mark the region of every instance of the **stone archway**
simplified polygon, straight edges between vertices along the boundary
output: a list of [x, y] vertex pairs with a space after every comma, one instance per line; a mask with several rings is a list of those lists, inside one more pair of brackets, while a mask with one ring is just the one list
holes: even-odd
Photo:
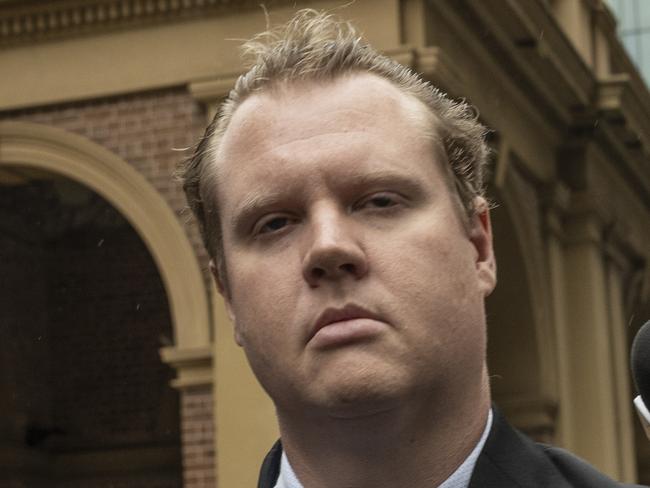
[[34, 167], [60, 174], [85, 185], [103, 197], [127, 219], [146, 244], [159, 269], [169, 300], [174, 332], [174, 343], [177, 349], [183, 350], [206, 347], [210, 342], [210, 320], [208, 296], [200, 269], [190, 243], [176, 217], [165, 201], [138, 172], [127, 163], [104, 148], [82, 137], [59, 129], [32, 123], [16, 122], [0, 122], [0, 168], [4, 165]]
[[[211, 316], [206, 284], [193, 249], [177, 217], [163, 198], [146, 179], [125, 161], [101, 146], [85, 138], [57, 128], [31, 123], [0, 121], [0, 169], [10, 166], [25, 169], [35, 169], [50, 172], [77, 182], [101, 196], [125, 218], [144, 244], [152, 258], [158, 271], [167, 296], [172, 329], [171, 345], [160, 350], [162, 359], [176, 369], [177, 377], [171, 383], [181, 391], [180, 404], [183, 453], [200, 450], [203, 457], [199, 467], [183, 463], [186, 478], [198, 470], [208, 479], [214, 477], [214, 451], [212, 431], [212, 386], [213, 380], [212, 357]], [[197, 429], [206, 434], [198, 438], [184, 434]]]

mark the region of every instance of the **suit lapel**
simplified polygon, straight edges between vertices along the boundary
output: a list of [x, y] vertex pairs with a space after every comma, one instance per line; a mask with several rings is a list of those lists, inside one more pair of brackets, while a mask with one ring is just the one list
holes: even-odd
[[533, 488], [551, 487], [556, 488], [571, 488], [571, 486], [544, 453], [542, 449], [529, 439], [524, 437], [512, 428], [498, 410], [494, 408], [494, 423], [485, 445], [477, 461], [470, 483], [469, 488], [514, 488], [518, 487]]
[[258, 483], [258, 488], [273, 488], [278, 480], [280, 470], [282, 451], [281, 441], [279, 439], [266, 456], [260, 470], [260, 475]]

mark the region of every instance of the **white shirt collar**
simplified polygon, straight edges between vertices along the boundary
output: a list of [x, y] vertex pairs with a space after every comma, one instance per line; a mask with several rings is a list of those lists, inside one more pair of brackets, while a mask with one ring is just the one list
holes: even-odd
[[485, 428], [481, 437], [476, 445], [470, 454], [463, 462], [438, 488], [468, 488], [475, 465], [486, 441], [492, 426], [493, 416], [492, 409], [489, 409], [488, 416]]
[[[490, 408], [483, 433], [477, 444], [469, 455], [463, 462], [438, 488], [467, 488], [469, 484], [475, 465], [490, 432], [493, 420], [493, 414]], [[304, 488], [297, 478], [289, 462], [285, 452], [283, 450], [281, 461], [280, 471], [278, 479], [274, 488]]]

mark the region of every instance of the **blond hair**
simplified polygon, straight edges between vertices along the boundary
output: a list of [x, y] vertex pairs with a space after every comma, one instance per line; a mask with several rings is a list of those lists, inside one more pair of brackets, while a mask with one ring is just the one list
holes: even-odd
[[[363, 41], [353, 26], [348, 22], [337, 21], [331, 14], [310, 9], [300, 11], [286, 24], [259, 34], [243, 45], [244, 56], [251, 60], [249, 69], [237, 79], [236, 84], [218, 110], [191, 157], [182, 163], [179, 170], [189, 206], [196, 217], [208, 252], [221, 268], [225, 267], [219, 210], [217, 206], [215, 192], [217, 184], [213, 165], [222, 139], [236, 110], [246, 98], [259, 91], [300, 80], [329, 80], [355, 72], [372, 73], [390, 81], [403, 91], [424, 103], [434, 117], [435, 125], [431, 129], [439, 141], [447, 160], [443, 162], [450, 177], [450, 184], [455, 191], [467, 217], [471, 218], [475, 212], [475, 197], [484, 195], [484, 174], [489, 151], [485, 141], [486, 129], [479, 121], [475, 109], [466, 103], [453, 101], [410, 69], [379, 53]], [[225, 281], [225, 273], [220, 277]]]

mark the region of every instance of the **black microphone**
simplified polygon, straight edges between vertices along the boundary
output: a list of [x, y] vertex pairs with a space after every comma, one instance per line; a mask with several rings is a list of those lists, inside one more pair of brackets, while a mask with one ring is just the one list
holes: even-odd
[[631, 365], [633, 376], [637, 391], [639, 394], [633, 401], [647, 437], [650, 439], [650, 412], [648, 408], [650, 405], [650, 320], [640, 328], [633, 341], [631, 353]]

